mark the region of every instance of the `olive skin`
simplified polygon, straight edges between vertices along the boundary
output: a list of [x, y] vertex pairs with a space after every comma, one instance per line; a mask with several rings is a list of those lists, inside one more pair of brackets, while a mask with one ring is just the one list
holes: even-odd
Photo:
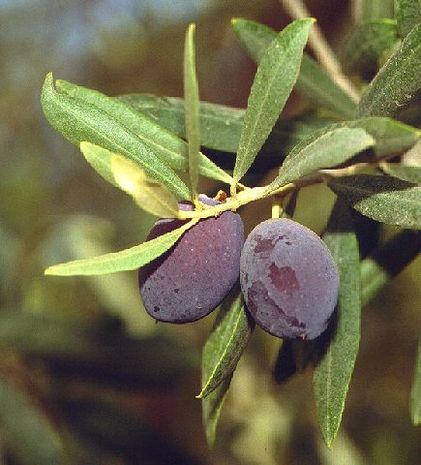
[[240, 282], [247, 309], [255, 320], [257, 324], [272, 335], [283, 338], [314, 339], [324, 331], [334, 310], [338, 298], [339, 280], [337, 268], [329, 249], [315, 233], [306, 227], [289, 219], [271, 219], [261, 223], [255, 227], [246, 240], [242, 251], [240, 265]]
[[[238, 280], [241, 250], [244, 242], [244, 225], [239, 215], [229, 210], [216, 217], [202, 219], [182, 236], [166, 253], [139, 270], [139, 290], [146, 310], [150, 316], [159, 321], [175, 323], [186, 323], [200, 319], [216, 308]], [[175, 219], [160, 219], [153, 226], [147, 238], [149, 240], [180, 227], [185, 222]], [[199, 201], [210, 205], [220, 203], [201, 195]], [[180, 209], [193, 209], [192, 205], [179, 203]]]

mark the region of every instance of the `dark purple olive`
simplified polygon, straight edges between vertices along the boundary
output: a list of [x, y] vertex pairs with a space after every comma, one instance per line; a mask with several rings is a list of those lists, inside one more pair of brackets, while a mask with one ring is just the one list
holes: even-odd
[[[156, 320], [175, 323], [184, 323], [197, 320], [207, 315], [219, 305], [238, 279], [241, 251], [244, 241], [244, 230], [243, 223], [239, 215], [227, 210], [219, 216], [201, 220], [194, 226], [183, 234], [176, 244], [163, 255], [139, 270], [139, 285], [141, 297], [148, 313]], [[155, 223], [148, 236], [149, 240], [180, 227], [185, 222], [173, 219], [160, 219]], [[199, 196], [200, 202], [207, 204], [219, 203], [205, 196]], [[191, 204], [179, 203], [180, 209], [193, 209]]]
[[284, 338], [314, 339], [325, 330], [337, 302], [339, 282], [337, 269], [331, 253], [325, 244], [313, 231], [298, 223], [288, 219], [272, 219], [261, 223], [252, 231], [246, 240], [241, 256], [240, 269], [240, 282], [246, 305], [257, 324], [273, 335]]

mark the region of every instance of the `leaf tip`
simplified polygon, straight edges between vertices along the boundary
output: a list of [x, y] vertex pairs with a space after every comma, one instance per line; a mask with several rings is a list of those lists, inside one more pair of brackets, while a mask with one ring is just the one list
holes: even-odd
[[47, 73], [45, 78], [45, 82], [51, 82], [52, 84], [53, 80], [53, 71], [52, 73], [51, 71]]
[[202, 388], [199, 394], [195, 396], [195, 398], [203, 400], [205, 398], [209, 395], [211, 391], [209, 389], [209, 383], [206, 383], [206, 385], [202, 387]]
[[54, 272], [54, 270], [55, 266], [51, 266], [47, 268], [44, 271], [44, 275], [49, 276], [56, 274]]
[[333, 445], [333, 439], [326, 440], [325, 438], [325, 443], [327, 447], [327, 448], [331, 450]]
[[53, 91], [54, 93], [54, 83], [53, 74], [54, 73], [50, 72], [46, 74], [43, 85], [42, 84], [41, 99], [42, 102], [43, 97], [47, 91]]
[[336, 436], [336, 432], [334, 432], [329, 428], [325, 429], [327, 430], [322, 431], [322, 437], [323, 441], [327, 448], [331, 450], [333, 446], [334, 441]]

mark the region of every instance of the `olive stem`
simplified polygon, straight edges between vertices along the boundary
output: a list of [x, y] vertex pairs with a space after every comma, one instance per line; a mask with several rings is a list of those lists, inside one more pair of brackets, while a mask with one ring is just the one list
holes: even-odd
[[282, 216], [283, 212], [283, 209], [281, 205], [281, 202], [278, 196], [274, 196], [272, 200], [272, 207], [271, 214], [272, 218], [274, 218], [278, 219]]
[[287, 195], [303, 187], [324, 182], [334, 177], [340, 177], [353, 175], [357, 173], [366, 171], [369, 168], [374, 168], [384, 162], [385, 159], [389, 158], [394, 155], [392, 153], [373, 162], [367, 162], [354, 164], [354, 165], [342, 168], [322, 169], [310, 175], [304, 177], [298, 180], [272, 190], [268, 190], [268, 186], [250, 188], [246, 186], [241, 192], [235, 192], [235, 195], [228, 198], [226, 202], [213, 206], [202, 205], [202, 211], [190, 211], [180, 210], [177, 217], [181, 219], [200, 218], [208, 218], [213, 216], [217, 216], [228, 210], [234, 211], [242, 206], [254, 201], [277, 196], [282, 199]]

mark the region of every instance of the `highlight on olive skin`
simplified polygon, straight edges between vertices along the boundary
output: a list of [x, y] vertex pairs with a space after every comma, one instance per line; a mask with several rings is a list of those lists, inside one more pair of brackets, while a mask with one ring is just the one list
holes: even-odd
[[[226, 211], [219, 216], [201, 220], [184, 234], [175, 245], [163, 255], [139, 270], [139, 290], [146, 310], [155, 320], [174, 323], [185, 323], [197, 320], [207, 315], [218, 306], [238, 280], [241, 250], [244, 242], [244, 225], [239, 215], [231, 211]], [[160, 219], [153, 226], [147, 238], [149, 240], [180, 227], [184, 222], [174, 219]], [[219, 203], [200, 195], [201, 203]], [[193, 209], [192, 205], [180, 203], [180, 209]]]
[[305, 226], [288, 219], [270, 219], [257, 225], [245, 241], [240, 263], [240, 283], [247, 308], [259, 326], [273, 335], [281, 338], [314, 339], [324, 331], [334, 310], [338, 298], [339, 280], [337, 268], [328, 248], [316, 234]]

